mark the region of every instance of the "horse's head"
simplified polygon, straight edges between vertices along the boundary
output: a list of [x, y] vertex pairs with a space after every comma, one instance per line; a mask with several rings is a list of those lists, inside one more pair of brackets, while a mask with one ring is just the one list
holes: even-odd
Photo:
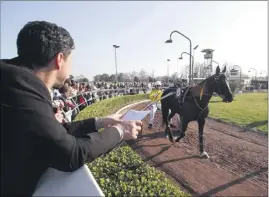
[[221, 73], [220, 70], [219, 65], [216, 69], [216, 72], [214, 76], [215, 82], [215, 88], [214, 92], [216, 92], [223, 100], [223, 102], [232, 102], [233, 100], [233, 96], [227, 79], [225, 75], [226, 69], [226, 65], [222, 71]]

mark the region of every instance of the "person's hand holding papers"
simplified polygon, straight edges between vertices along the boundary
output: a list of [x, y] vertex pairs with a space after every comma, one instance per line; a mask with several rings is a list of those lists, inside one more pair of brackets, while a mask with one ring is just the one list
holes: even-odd
[[124, 119], [122, 114], [111, 114], [111, 115], [101, 118], [95, 119], [97, 120], [96, 125], [97, 123], [97, 129], [102, 128], [107, 128], [112, 127], [117, 128], [121, 136], [121, 139], [124, 140], [128, 140], [137, 139], [137, 136], [138, 134], [141, 130], [142, 122], [141, 120], [137, 120], [135, 116], [134, 119], [136, 120], [128, 119]]
[[142, 127], [142, 122], [141, 120], [137, 120], [133, 121], [134, 120], [130, 120], [126, 121], [121, 121], [123, 122], [114, 126], [117, 128], [118, 128], [118, 130], [122, 131], [122, 139], [125, 140], [130, 140], [137, 139], [138, 133], [141, 131]]
[[123, 120], [122, 119], [123, 115], [121, 114], [112, 114], [103, 118], [103, 127], [106, 128], [107, 128], [116, 124], [122, 123]]

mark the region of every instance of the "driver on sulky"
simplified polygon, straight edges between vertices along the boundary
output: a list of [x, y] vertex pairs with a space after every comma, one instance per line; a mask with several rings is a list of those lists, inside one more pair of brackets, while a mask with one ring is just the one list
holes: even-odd
[[[160, 89], [161, 85], [161, 82], [160, 81], [156, 81], [154, 85], [154, 87], [150, 93], [149, 95], [149, 99], [150, 99], [154, 104], [151, 105], [150, 110], [150, 115], [149, 124], [148, 128], [151, 129], [153, 125], [155, 114], [158, 108], [158, 106], [160, 103], [160, 99], [162, 94], [162, 90]], [[155, 102], [158, 101], [158, 102], [159, 103], [154, 103]]]

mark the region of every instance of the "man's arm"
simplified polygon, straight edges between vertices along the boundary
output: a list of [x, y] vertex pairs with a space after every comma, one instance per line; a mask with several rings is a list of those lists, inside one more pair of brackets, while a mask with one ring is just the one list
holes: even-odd
[[67, 131], [67, 133], [72, 135], [76, 137], [80, 137], [85, 135], [89, 133], [97, 132], [100, 128], [103, 128], [103, 119], [101, 118], [89, 118], [89, 119], [78, 121], [70, 123], [67, 123], [63, 124], [63, 125]]
[[[35, 130], [36, 140], [39, 140], [37, 150], [40, 157], [44, 162], [48, 163], [49, 167], [55, 168], [62, 171], [75, 171], [86, 163], [90, 162], [111, 150], [121, 141], [123, 136], [123, 132], [120, 128], [116, 127], [112, 127], [102, 132], [89, 133], [85, 135], [80, 137], [76, 137], [67, 133], [66, 129], [59, 123], [54, 118], [47, 115], [39, 115], [34, 117], [31, 121], [31, 128], [40, 128]], [[84, 130], [87, 124], [91, 125], [94, 120], [90, 119], [84, 122]]]
[[151, 101], [154, 100], [154, 90], [152, 90], [149, 95], [149, 98]]
[[162, 91], [160, 90], [159, 89], [158, 94], [156, 100], [160, 100], [160, 99], [162, 95]]

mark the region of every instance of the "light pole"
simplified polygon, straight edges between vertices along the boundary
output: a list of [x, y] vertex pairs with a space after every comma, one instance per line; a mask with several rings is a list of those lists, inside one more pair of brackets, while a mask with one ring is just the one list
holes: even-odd
[[172, 36], [174, 33], [178, 33], [179, 34], [185, 38], [189, 41], [190, 45], [189, 54], [190, 52], [189, 65], [189, 73], [190, 71], [189, 80], [189, 86], [191, 83], [191, 73], [192, 69], [191, 71], [192, 59], [191, 57], [192, 53], [192, 43], [190, 39], [186, 36], [180, 32], [176, 30], [172, 32], [171, 31], [170, 38], [164, 43], [170, 43], [174, 42], [172, 40]]
[[168, 59], [167, 59], [167, 81], [169, 84], [169, 62], [172, 60]]
[[[189, 55], [192, 58], [192, 64], [193, 64], [194, 61], [194, 57], [192, 55], [186, 52], [182, 52], [181, 55], [180, 59], [183, 59], [183, 56], [182, 56], [183, 54], [186, 54]], [[193, 80], [193, 76], [192, 77], [193, 73], [190, 73], [191, 76], [191, 78], [189, 78]], [[193, 65], [192, 65], [192, 69], [193, 69]], [[191, 84], [191, 82], [188, 83]], [[193, 71], [193, 70], [192, 71]]]
[[187, 55], [191, 56], [192, 60], [194, 57], [193, 56], [186, 52], [182, 52], [181, 55], [180, 60], [181, 59], [183, 59], [183, 55], [182, 57], [183, 54], [187, 54]]
[[113, 45], [113, 46], [115, 50], [115, 62], [116, 76], [116, 82], [118, 82], [118, 78], [117, 67], [117, 56], [116, 49], [120, 47], [121, 46], [115, 45]]
[[194, 76], [193, 76], [194, 62], [194, 57], [195, 51], [198, 47], [200, 45], [196, 45], [193, 49], [193, 56], [192, 69], [192, 81], [193, 79]]
[[[254, 82], [255, 86], [257, 86], [257, 70], [253, 68], [250, 68], [248, 72], [252, 72], [250, 71], [253, 70], [255, 71], [255, 84]], [[256, 88], [257, 87], [255, 87], [255, 88]]]
[[[239, 88], [241, 91], [241, 87], [242, 83], [241, 81], [242, 75], [242, 68], [240, 66], [236, 65], [234, 65], [234, 68], [236, 67], [240, 69], [240, 79]], [[236, 69], [234, 69], [234, 70], [235, 70]]]

